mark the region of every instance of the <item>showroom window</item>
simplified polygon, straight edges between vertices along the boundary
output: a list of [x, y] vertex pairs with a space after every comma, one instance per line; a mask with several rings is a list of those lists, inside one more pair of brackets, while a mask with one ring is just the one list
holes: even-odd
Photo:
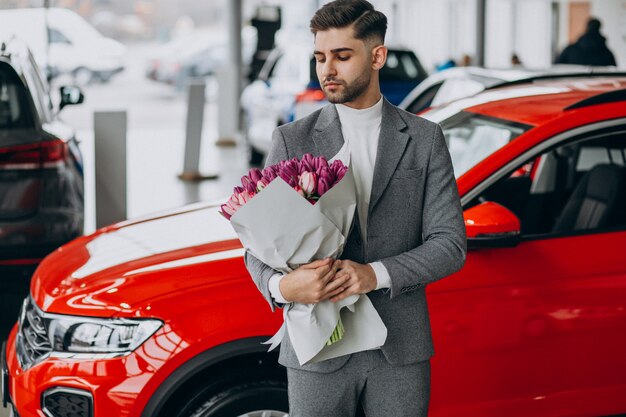
[[621, 230], [626, 228], [626, 131], [616, 131], [582, 139], [549, 149], [518, 166], [472, 201], [467, 207], [487, 201], [496, 202], [508, 208], [520, 219], [522, 235], [528, 238], [599, 232], [604, 231]]

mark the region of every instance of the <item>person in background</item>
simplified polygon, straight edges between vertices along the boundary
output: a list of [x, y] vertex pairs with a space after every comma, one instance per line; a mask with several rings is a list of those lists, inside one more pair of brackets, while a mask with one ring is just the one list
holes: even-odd
[[514, 67], [523, 67], [522, 61], [516, 53], [513, 53], [511, 56], [511, 65]]
[[574, 43], [567, 46], [558, 57], [555, 62], [557, 64], [573, 64], [593, 66], [616, 66], [616, 61], [613, 54], [606, 45], [606, 38], [600, 33], [601, 23], [597, 18], [590, 18], [587, 24], [586, 32]]

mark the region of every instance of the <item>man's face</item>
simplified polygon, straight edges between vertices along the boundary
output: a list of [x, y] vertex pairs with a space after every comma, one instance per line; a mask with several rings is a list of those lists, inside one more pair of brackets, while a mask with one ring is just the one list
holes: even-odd
[[372, 64], [372, 51], [364, 41], [354, 38], [352, 27], [337, 29], [331, 29], [317, 32], [315, 39], [315, 49], [314, 54], [316, 61], [316, 72], [323, 90], [328, 100], [332, 103], [344, 103], [353, 102], [364, 94], [370, 85], [373, 71]]

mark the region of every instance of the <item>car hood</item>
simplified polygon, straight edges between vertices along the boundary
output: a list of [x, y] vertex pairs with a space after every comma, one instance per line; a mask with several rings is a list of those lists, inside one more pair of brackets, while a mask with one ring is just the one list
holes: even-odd
[[182, 208], [176, 211], [120, 223], [99, 230], [93, 234], [79, 238], [61, 247], [44, 259], [32, 277], [31, 291], [34, 301], [45, 311], [63, 314], [110, 316], [117, 314], [132, 314], [138, 306], [149, 300], [193, 287], [210, 285], [219, 278], [209, 273], [208, 264], [242, 256], [244, 251], [229, 222], [220, 215], [216, 205], [195, 205]]

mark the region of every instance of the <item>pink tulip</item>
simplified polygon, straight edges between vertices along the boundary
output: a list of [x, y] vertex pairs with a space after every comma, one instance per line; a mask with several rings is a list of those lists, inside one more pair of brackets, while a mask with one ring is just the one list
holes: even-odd
[[317, 185], [317, 177], [315, 173], [304, 171], [299, 177], [299, 185], [305, 193], [309, 196], [315, 193]]
[[254, 192], [250, 194], [247, 190], [242, 193], [237, 194], [235, 197], [236, 198], [239, 205], [239, 206], [243, 206], [244, 205], [255, 195]]
[[229, 221], [232, 215], [233, 214], [229, 214], [226, 203], [225, 205], [224, 203], [222, 206], [221, 204], [221, 210], [218, 212]]
[[246, 191], [249, 193], [254, 193], [256, 188], [256, 182], [252, 182], [250, 178], [248, 176], [244, 176], [241, 178], [241, 182], [244, 189]]
[[257, 183], [256, 191], [259, 192], [265, 188], [269, 183], [265, 178], [261, 178]]

